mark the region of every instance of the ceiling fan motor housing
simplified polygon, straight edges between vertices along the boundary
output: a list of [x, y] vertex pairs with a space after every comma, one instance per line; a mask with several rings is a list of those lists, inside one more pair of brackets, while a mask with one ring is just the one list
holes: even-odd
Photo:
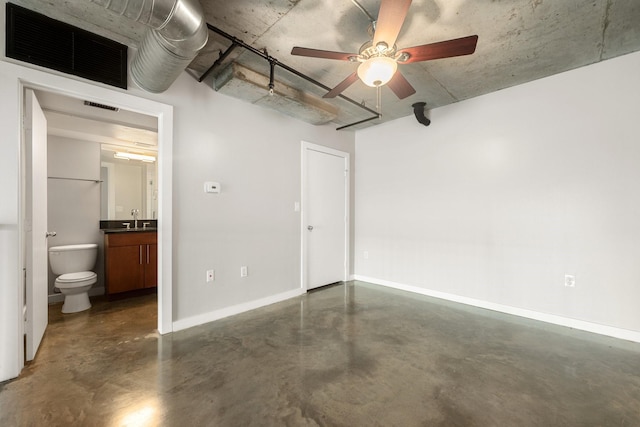
[[378, 57], [382, 56], [387, 57], [394, 58], [397, 50], [397, 46], [388, 47], [388, 45], [384, 44], [384, 49], [380, 49], [378, 46], [374, 46], [372, 40], [369, 40], [360, 47], [359, 52], [359, 57], [362, 62], [373, 57]]

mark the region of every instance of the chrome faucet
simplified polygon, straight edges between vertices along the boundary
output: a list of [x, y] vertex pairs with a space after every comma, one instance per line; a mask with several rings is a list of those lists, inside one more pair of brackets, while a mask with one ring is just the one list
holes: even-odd
[[131, 212], [132, 217], [133, 215], [134, 221], [134, 229], [136, 229], [138, 228], [137, 223], [138, 219], [139, 211], [138, 209], [132, 209]]

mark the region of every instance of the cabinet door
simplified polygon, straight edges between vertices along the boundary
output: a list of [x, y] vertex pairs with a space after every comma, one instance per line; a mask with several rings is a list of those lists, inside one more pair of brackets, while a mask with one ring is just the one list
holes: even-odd
[[144, 269], [143, 245], [136, 245], [134, 246], [120, 246], [108, 248], [106, 269], [107, 273], [107, 293], [110, 294], [129, 291], [142, 288]]
[[157, 287], [157, 244], [149, 244], [147, 245], [143, 245], [143, 247], [146, 251], [145, 257], [146, 261], [144, 268], [145, 273], [144, 276], [144, 287], [146, 288]]

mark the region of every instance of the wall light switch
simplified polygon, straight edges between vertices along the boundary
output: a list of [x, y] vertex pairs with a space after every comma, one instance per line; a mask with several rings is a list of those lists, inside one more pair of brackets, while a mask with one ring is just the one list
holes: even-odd
[[248, 270], [247, 266], [241, 266], [240, 276], [243, 277], [247, 277], [248, 275]]
[[215, 271], [213, 270], [207, 270], [206, 273], [206, 282], [213, 282], [215, 277]]
[[204, 185], [204, 189], [205, 193], [220, 193], [221, 190], [220, 185], [218, 182], [205, 182]]
[[300, 210], [300, 202], [296, 202], [298, 201], [294, 202], [294, 210], [295, 212], [299, 212]]

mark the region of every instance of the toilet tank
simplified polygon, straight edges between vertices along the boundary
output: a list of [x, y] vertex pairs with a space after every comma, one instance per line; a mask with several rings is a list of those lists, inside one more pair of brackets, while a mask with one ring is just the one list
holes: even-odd
[[54, 274], [59, 275], [69, 273], [85, 271], [91, 271], [95, 265], [97, 254], [97, 244], [75, 244], [77, 245], [55, 246], [49, 248], [49, 259], [51, 268]]

